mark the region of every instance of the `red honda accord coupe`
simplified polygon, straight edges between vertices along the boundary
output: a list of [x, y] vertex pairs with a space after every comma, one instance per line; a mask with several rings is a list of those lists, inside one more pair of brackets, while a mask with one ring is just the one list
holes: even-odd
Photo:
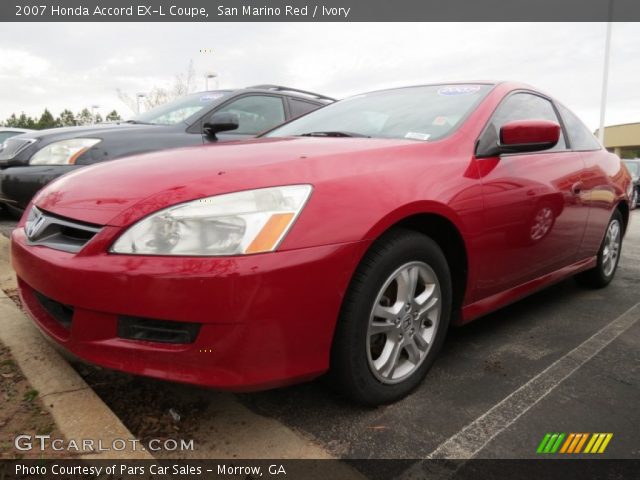
[[[417, 386], [433, 364], [450, 324], [461, 325], [571, 275], [588, 286], [605, 287], [615, 274], [629, 214], [630, 176], [617, 156], [606, 152], [576, 116], [560, 103], [527, 86], [513, 83], [466, 83], [397, 88], [355, 96], [303, 116], [254, 140], [160, 152], [78, 170], [45, 187], [35, 198], [12, 237], [12, 256], [24, 304], [41, 330], [81, 358], [106, 367], [152, 377], [238, 391], [269, 388], [310, 379], [328, 371], [342, 391], [359, 402], [377, 404], [398, 400]], [[207, 126], [212, 132], [234, 129], [238, 120], [230, 114]]]

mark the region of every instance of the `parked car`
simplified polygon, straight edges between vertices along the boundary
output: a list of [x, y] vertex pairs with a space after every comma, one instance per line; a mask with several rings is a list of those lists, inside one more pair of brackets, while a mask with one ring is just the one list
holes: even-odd
[[279, 127], [257, 139], [211, 147], [178, 149], [89, 167], [44, 187], [12, 235], [12, 257], [24, 306], [41, 329], [77, 356], [105, 367], [158, 378], [231, 390], [258, 390], [307, 380], [329, 372], [334, 385], [356, 401], [374, 405], [398, 400], [417, 386], [432, 366], [450, 324], [462, 325], [571, 275], [587, 286], [604, 287], [614, 278], [629, 217], [630, 176], [618, 157], [607, 152], [572, 112], [553, 99], [525, 85], [510, 83], [473, 83], [418, 86], [374, 92], [343, 100]]
[[630, 173], [632, 178], [633, 186], [633, 191], [631, 197], [631, 209], [636, 209], [640, 200], [640, 159], [624, 159], [623, 161]]
[[[145, 112], [128, 121], [79, 127], [59, 128], [34, 132], [6, 142], [6, 148], [0, 154], [0, 199], [15, 216], [19, 216], [37, 191], [52, 180], [79, 167], [141, 153], [178, 147], [249, 138], [261, 132], [334, 101], [331, 97], [296, 89], [273, 85], [258, 85], [243, 89], [211, 91], [192, 94]], [[235, 128], [224, 128], [224, 133], [220, 133], [220, 121], [225, 125], [229, 120]]]
[[4, 147], [4, 142], [9, 138], [26, 133], [32, 132], [34, 130], [28, 129], [9, 127], [0, 127], [0, 152]]
[[[0, 154], [4, 148], [4, 143], [7, 139], [15, 136], [24, 134], [25, 133], [31, 132], [34, 130], [28, 129], [17, 128], [11, 127], [0, 127]], [[0, 209], [1, 211], [3, 206], [0, 201]], [[1, 200], [1, 194], [0, 197]]]

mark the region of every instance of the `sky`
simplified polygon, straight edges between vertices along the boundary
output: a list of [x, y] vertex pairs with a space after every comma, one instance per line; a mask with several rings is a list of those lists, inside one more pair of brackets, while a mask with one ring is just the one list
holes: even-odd
[[[339, 98], [386, 87], [455, 81], [484, 80], [516, 80], [535, 86], [561, 101], [577, 113], [593, 131], [598, 127], [600, 106], [606, 23], [204, 23], [0, 23], [0, 120], [21, 112], [39, 116], [46, 106], [55, 116], [67, 107], [74, 111], [97, 104], [103, 116], [115, 108], [127, 119], [134, 113], [118, 99], [117, 90], [132, 94], [148, 91], [155, 87], [171, 87], [176, 75], [185, 71], [192, 60], [196, 73], [196, 90], [204, 90], [206, 73], [217, 73], [219, 88], [233, 88], [268, 83], [284, 85], [314, 91]], [[640, 23], [615, 23], [613, 27], [606, 125], [640, 121]]]

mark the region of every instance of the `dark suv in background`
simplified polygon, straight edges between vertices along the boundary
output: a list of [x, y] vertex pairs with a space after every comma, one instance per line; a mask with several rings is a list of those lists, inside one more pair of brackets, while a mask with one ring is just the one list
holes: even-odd
[[242, 139], [255, 136], [282, 123], [333, 102], [333, 98], [302, 90], [274, 85], [259, 85], [242, 89], [209, 91], [191, 94], [143, 113], [128, 121], [80, 127], [58, 128], [33, 132], [8, 139], [0, 155], [0, 202], [14, 216], [20, 215], [36, 192], [50, 181], [79, 167], [140, 153], [187, 146]]

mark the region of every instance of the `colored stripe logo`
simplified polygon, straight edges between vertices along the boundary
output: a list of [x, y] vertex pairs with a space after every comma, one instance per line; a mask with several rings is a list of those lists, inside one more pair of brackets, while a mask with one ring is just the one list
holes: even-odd
[[602, 454], [606, 449], [613, 436], [613, 433], [569, 433], [568, 435], [564, 433], [546, 433], [539, 445], [536, 451], [537, 454], [578, 454], [582, 453], [587, 454]]

